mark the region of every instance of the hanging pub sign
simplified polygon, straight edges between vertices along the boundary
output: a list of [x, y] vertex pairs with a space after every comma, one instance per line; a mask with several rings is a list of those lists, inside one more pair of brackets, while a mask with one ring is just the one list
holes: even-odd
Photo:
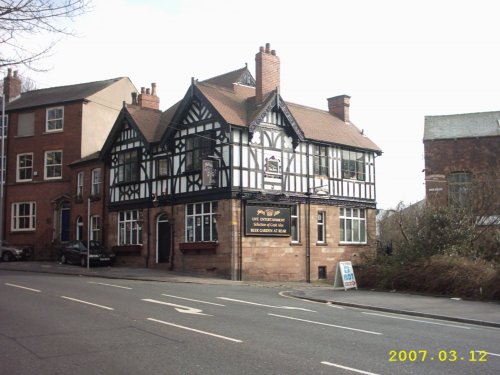
[[218, 160], [210, 160], [206, 159], [202, 161], [202, 182], [203, 186], [218, 187]]
[[290, 236], [290, 207], [271, 207], [248, 205], [246, 206], [245, 227], [245, 235], [250, 236]]

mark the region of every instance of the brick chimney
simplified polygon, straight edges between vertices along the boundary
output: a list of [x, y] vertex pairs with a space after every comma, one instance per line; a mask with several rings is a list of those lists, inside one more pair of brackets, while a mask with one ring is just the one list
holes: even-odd
[[12, 69], [8, 67], [8, 75], [4, 79], [4, 93], [6, 102], [9, 102], [15, 99], [21, 95], [22, 82], [18, 75], [18, 71], [14, 71], [12, 75]]
[[328, 107], [329, 113], [339, 118], [345, 122], [349, 122], [349, 114], [350, 100], [350, 96], [346, 95], [341, 95], [326, 99], [328, 102]]
[[266, 42], [266, 47], [260, 47], [260, 51], [255, 55], [256, 67], [256, 101], [257, 105], [261, 104], [265, 96], [280, 86], [280, 60], [278, 56], [276, 56], [276, 51], [270, 49], [270, 44]]
[[159, 104], [160, 100], [156, 93], [156, 83], [152, 83], [151, 85], [151, 89], [143, 87], [141, 87], [141, 92], [138, 96], [138, 103], [141, 107], [155, 109], [159, 109]]

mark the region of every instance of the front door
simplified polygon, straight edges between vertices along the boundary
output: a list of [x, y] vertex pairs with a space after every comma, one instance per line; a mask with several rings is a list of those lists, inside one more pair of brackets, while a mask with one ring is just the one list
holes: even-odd
[[157, 263], [167, 263], [170, 261], [171, 249], [171, 225], [168, 220], [168, 218], [165, 214], [158, 216], [157, 225]]
[[70, 209], [69, 204], [65, 203], [66, 204], [63, 204], [60, 210], [60, 241], [65, 242], [65, 241], [69, 241], [70, 237]]

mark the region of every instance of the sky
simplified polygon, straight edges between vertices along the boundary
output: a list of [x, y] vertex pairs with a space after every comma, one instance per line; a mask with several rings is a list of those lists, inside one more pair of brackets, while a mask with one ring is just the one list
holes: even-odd
[[[350, 0], [272, 1], [204, 0], [94, 0], [91, 10], [68, 25], [78, 34], [74, 37], [61, 37], [50, 56], [41, 62], [47, 72], [19, 71], [34, 80], [37, 88], [41, 88], [87, 82], [125, 76], [129, 77], [138, 89], [156, 83], [161, 109], [165, 110], [183, 97], [193, 77], [202, 80], [243, 67], [246, 63], [255, 77], [255, 55], [261, 46], [269, 42], [281, 60], [281, 94], [285, 101], [327, 110], [327, 98], [344, 94], [351, 96], [350, 120], [384, 151], [376, 160], [377, 200], [379, 209], [395, 208], [400, 202], [410, 204], [425, 198], [423, 142], [424, 116], [493, 111], [500, 111], [500, 38], [497, 1], [427, 0]], [[26, 43], [39, 43], [34, 37]]]

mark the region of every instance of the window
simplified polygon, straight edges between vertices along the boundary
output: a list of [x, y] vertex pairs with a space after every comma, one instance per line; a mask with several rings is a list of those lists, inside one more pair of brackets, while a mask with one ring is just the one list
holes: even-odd
[[84, 176], [84, 172], [78, 172], [77, 177], [77, 188], [76, 193], [77, 197], [82, 198], [83, 196], [83, 186]]
[[46, 114], [46, 131], [49, 132], [58, 131], [63, 130], [63, 120], [64, 112], [63, 107], [57, 107], [53, 108], [48, 108]]
[[348, 208], [340, 208], [340, 242], [347, 243], [366, 243], [366, 214], [364, 209]]
[[314, 148], [314, 175], [328, 176], [328, 148], [325, 146], [321, 146], [315, 145]]
[[33, 153], [27, 153], [25, 154], [17, 154], [17, 169], [16, 180], [17, 182], [28, 181], [32, 181], [33, 169]]
[[34, 113], [22, 113], [24, 114], [19, 114], [18, 118], [17, 133], [17, 137], [22, 137], [33, 136], [34, 134]]
[[100, 195], [101, 185], [101, 168], [97, 168], [92, 170], [92, 179], [91, 194], [94, 196], [98, 196]]
[[8, 132], [8, 116], [6, 115], [2, 116], [0, 116], [0, 137], [4, 137], [7, 138]]
[[133, 182], [139, 180], [139, 157], [138, 150], [132, 150], [130, 151], [121, 152], [118, 156], [117, 169], [118, 174], [117, 177], [119, 182]]
[[326, 213], [323, 211], [319, 211], [317, 217], [317, 243], [325, 243], [325, 228], [326, 230], [325, 223]]
[[471, 203], [471, 196], [470, 196], [472, 184], [472, 173], [468, 172], [453, 172], [448, 177], [448, 202], [449, 206], [454, 207], [459, 207], [463, 208], [470, 207]]
[[2, 155], [4, 156], [0, 156], [1, 163], [1, 176], [0, 176], [2, 184], [5, 184], [6, 178], [6, 174], [7, 166], [6, 159], [7, 161], [6, 155]]
[[347, 179], [353, 179], [361, 181], [365, 181], [365, 157], [364, 153], [346, 150], [342, 150], [342, 178]]
[[83, 232], [83, 220], [81, 216], [78, 216], [76, 222], [76, 240], [82, 240], [84, 239]]
[[119, 212], [118, 225], [118, 245], [133, 245], [142, 244], [142, 225], [143, 221], [142, 214], [137, 210], [133, 210], [129, 211], [125, 211]]
[[299, 243], [300, 241], [300, 236], [299, 213], [299, 209], [298, 205], [296, 205], [291, 207], [291, 242], [294, 243]]
[[215, 145], [214, 135], [211, 131], [210, 133], [199, 134], [199, 135], [186, 138], [186, 171], [196, 171], [201, 170], [202, 166], [202, 160], [209, 155], [211, 155], [214, 153]]
[[168, 174], [168, 160], [166, 159], [158, 159], [157, 162], [157, 175], [162, 177], [163, 176], [167, 176]]
[[45, 179], [60, 179], [62, 176], [62, 151], [46, 151], [45, 154]]
[[185, 238], [186, 242], [217, 241], [218, 238], [216, 222], [217, 202], [204, 202], [206, 203], [186, 204], [186, 227]]
[[91, 216], [90, 239], [96, 241], [100, 241], [100, 234], [101, 220], [100, 216], [96, 215], [92, 216]]
[[35, 230], [36, 214], [36, 202], [24, 202], [20, 203], [12, 203], [11, 226], [11, 231]]

